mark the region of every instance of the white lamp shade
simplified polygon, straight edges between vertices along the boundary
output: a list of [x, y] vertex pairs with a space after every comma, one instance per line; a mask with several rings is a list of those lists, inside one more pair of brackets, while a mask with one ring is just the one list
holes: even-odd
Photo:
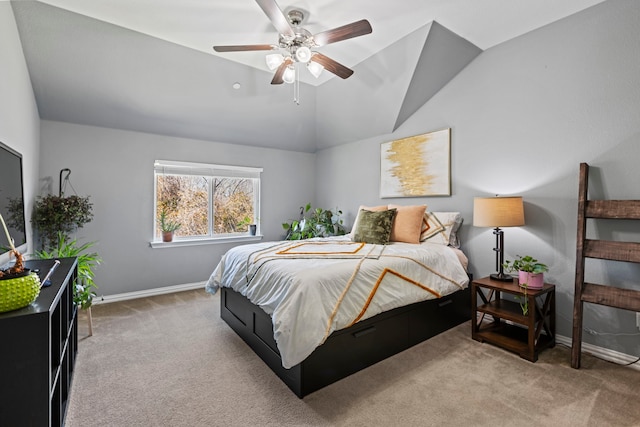
[[474, 198], [473, 219], [473, 225], [479, 227], [500, 227], [521, 226], [525, 224], [524, 217], [524, 213], [522, 197], [491, 197], [487, 198], [479, 197]]
[[312, 61], [307, 64], [307, 67], [310, 73], [316, 78], [318, 78], [321, 74], [324, 69], [324, 67], [320, 64], [316, 62]]
[[284, 57], [282, 54], [276, 53], [274, 54], [270, 54], [266, 56], [266, 62], [267, 66], [270, 70], [274, 70], [280, 66], [284, 61]]
[[289, 65], [286, 69], [283, 74], [283, 81], [287, 83], [293, 83], [295, 80], [295, 73], [296, 73], [295, 69], [293, 65]]
[[296, 59], [300, 62], [306, 63], [310, 60], [312, 55], [311, 51], [308, 47], [304, 46], [302, 46], [297, 48], [295, 53]]

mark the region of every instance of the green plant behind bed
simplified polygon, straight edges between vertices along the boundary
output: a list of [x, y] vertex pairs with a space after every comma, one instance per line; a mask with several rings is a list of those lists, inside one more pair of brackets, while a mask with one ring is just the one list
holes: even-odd
[[286, 232], [285, 240], [298, 240], [316, 237], [325, 237], [345, 234], [345, 230], [343, 225], [343, 221], [340, 217], [343, 211], [337, 209], [334, 211], [327, 209], [318, 208], [312, 209], [311, 204], [309, 203], [305, 206], [300, 208], [300, 216], [298, 220], [293, 220], [282, 224], [283, 228]]

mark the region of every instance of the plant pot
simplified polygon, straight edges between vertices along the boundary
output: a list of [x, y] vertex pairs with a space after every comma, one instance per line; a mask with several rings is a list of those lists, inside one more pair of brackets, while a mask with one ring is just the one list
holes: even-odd
[[249, 234], [253, 236], [255, 236], [257, 231], [257, 225], [255, 224], [250, 224], [249, 227]]
[[24, 273], [9, 276], [6, 274], [0, 282], [0, 313], [15, 310], [29, 305], [36, 299], [40, 292], [40, 283], [39, 276], [26, 268]]
[[165, 242], [172, 242], [174, 233], [173, 231], [163, 231], [162, 234], [162, 241]]
[[544, 280], [543, 273], [532, 273], [523, 271], [519, 271], [519, 275], [518, 277], [520, 286], [524, 286], [526, 284], [527, 289], [542, 289], [544, 284]]

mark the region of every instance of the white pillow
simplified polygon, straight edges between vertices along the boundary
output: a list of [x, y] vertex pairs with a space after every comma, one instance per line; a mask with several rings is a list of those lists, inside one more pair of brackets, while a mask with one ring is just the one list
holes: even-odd
[[459, 212], [432, 212], [426, 211], [423, 220], [423, 226], [420, 240], [451, 246], [459, 248], [460, 244], [457, 233], [464, 220]]

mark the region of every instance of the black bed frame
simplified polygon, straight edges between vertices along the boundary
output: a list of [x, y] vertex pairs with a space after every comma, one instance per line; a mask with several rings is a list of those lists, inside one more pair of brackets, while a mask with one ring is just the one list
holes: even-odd
[[253, 304], [245, 297], [229, 288], [221, 288], [221, 317], [283, 381], [300, 398], [350, 375], [469, 320], [471, 315], [471, 297], [469, 287], [450, 295], [437, 299], [416, 303], [379, 314], [347, 328], [333, 332], [323, 344], [301, 363], [289, 369], [283, 368], [280, 356], [274, 337], [272, 319], [259, 307]]

